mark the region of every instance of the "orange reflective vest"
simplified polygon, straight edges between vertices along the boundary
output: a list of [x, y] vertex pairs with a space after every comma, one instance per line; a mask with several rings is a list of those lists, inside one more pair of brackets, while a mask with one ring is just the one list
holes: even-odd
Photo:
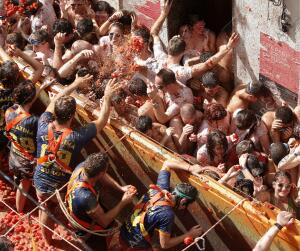
[[37, 164], [41, 164], [49, 162], [56, 162], [58, 166], [60, 166], [63, 172], [71, 174], [72, 173], [72, 169], [57, 157], [57, 153], [61, 144], [65, 139], [67, 137], [72, 133], [72, 130], [68, 128], [64, 129], [62, 134], [58, 137], [57, 141], [55, 140], [53, 127], [54, 127], [52, 123], [48, 125], [48, 144], [47, 151], [49, 154], [41, 157], [37, 159]]
[[139, 224], [140, 228], [140, 230], [145, 240], [151, 243], [151, 237], [147, 231], [144, 224], [145, 218], [147, 213], [152, 207], [157, 206], [167, 206], [172, 207], [176, 206], [172, 199], [171, 194], [171, 193], [165, 190], [162, 190], [159, 186], [155, 185], [151, 184], [153, 185], [150, 185], [150, 189], [156, 190], [158, 192], [153, 196], [151, 197], [149, 201], [145, 202], [142, 202], [143, 198], [142, 197], [141, 202], [140, 202], [135, 206], [133, 216], [132, 214], [131, 223], [134, 225]]
[[97, 198], [98, 196], [98, 195], [92, 185], [85, 181], [76, 181], [76, 179], [78, 176], [81, 172], [80, 170], [78, 174], [78, 175], [74, 175], [73, 178], [70, 179], [66, 195], [66, 197], [65, 197], [68, 207], [67, 206], [69, 213], [76, 222], [80, 225], [89, 230], [94, 231], [104, 230], [104, 228], [97, 224], [90, 223], [80, 219], [73, 213], [72, 208], [72, 196], [71, 194], [78, 188], [86, 188], [92, 192]]
[[24, 157], [31, 161], [35, 160], [34, 159], [34, 156], [33, 156], [29, 153], [15, 140], [13, 138], [10, 134], [11, 129], [27, 118], [31, 116], [29, 113], [25, 112], [22, 112], [18, 115], [7, 124], [6, 125], [6, 136], [18, 150], [22, 153]]

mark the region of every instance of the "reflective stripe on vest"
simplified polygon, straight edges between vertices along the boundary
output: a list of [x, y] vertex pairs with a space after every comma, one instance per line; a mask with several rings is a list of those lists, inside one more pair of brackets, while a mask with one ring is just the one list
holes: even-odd
[[7, 124], [6, 125], [6, 136], [19, 151], [23, 154], [25, 158], [31, 161], [35, 160], [34, 159], [34, 156], [33, 156], [29, 153], [15, 140], [13, 138], [10, 134], [11, 129], [27, 118], [31, 116], [29, 113], [25, 112], [21, 112], [20, 114], [13, 119]]
[[62, 134], [59, 136], [57, 142], [55, 139], [54, 134], [53, 125], [51, 122], [48, 127], [48, 143], [47, 152], [49, 152], [49, 154], [38, 158], [37, 163], [41, 164], [49, 162], [54, 162], [59, 166], [60, 166], [62, 171], [70, 174], [72, 173], [72, 169], [66, 164], [57, 157], [57, 153], [61, 144], [65, 139], [67, 137], [72, 133], [72, 130], [68, 128], [64, 129]]
[[98, 197], [97, 193], [93, 187], [92, 186], [92, 185], [87, 182], [81, 181], [76, 181], [76, 179], [80, 174], [82, 170], [81, 169], [78, 173], [73, 175], [70, 180], [69, 183], [65, 199], [67, 203], [68, 207], [67, 208], [70, 214], [76, 222], [85, 228], [94, 231], [104, 230], [104, 228], [99, 225], [92, 224], [80, 219], [73, 213], [72, 206], [72, 195], [71, 197], [72, 192], [74, 192], [76, 188], [86, 188], [92, 192], [96, 197]]
[[173, 201], [172, 202], [171, 194], [167, 191], [162, 189], [156, 185], [150, 185], [150, 188], [154, 190], [158, 191], [150, 200], [146, 202], [142, 202], [142, 201], [144, 197], [143, 196], [139, 203], [135, 206], [133, 215], [131, 217], [131, 222], [133, 226], [137, 226], [138, 223], [140, 228], [141, 233], [145, 240], [149, 242], [151, 245], [151, 237], [147, 231], [144, 224], [146, 215], [147, 213], [152, 207], [157, 206], [165, 206], [174, 207], [175, 205]]

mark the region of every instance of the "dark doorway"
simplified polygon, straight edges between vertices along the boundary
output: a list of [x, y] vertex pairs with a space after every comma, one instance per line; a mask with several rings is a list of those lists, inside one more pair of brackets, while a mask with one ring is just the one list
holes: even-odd
[[216, 33], [216, 36], [221, 31], [231, 25], [232, 15], [232, 0], [178, 0], [174, 0], [169, 16], [168, 21], [168, 26], [169, 38], [177, 34], [180, 26], [188, 21], [188, 16], [192, 14], [198, 14], [206, 23], [206, 27]]

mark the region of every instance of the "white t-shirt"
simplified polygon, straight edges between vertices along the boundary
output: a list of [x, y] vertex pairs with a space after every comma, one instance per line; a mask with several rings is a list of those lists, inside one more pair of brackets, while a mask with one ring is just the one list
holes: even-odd
[[158, 66], [161, 67], [159, 70], [163, 68], [168, 68], [172, 70], [175, 73], [177, 81], [178, 81], [185, 85], [188, 80], [192, 78], [192, 68], [188, 66], [184, 66], [177, 64], [167, 64], [167, 60], [168, 56], [164, 49], [160, 40], [155, 40], [153, 45], [154, 57], [158, 62]]
[[34, 32], [40, 29], [41, 29], [42, 26], [46, 25], [49, 33], [53, 33], [52, 32], [53, 25], [57, 18], [53, 7], [53, 0], [39, 0], [43, 5], [40, 9], [35, 15], [31, 16], [31, 24], [32, 32]]

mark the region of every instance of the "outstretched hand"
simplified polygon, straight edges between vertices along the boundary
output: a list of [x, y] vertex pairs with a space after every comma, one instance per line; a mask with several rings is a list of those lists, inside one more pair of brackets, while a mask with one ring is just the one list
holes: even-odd
[[228, 44], [227, 42], [227, 46], [229, 49], [233, 49], [234, 48], [238, 45], [239, 41], [239, 36], [238, 34], [234, 32], [229, 39]]
[[110, 80], [109, 81], [106, 86], [105, 89], [104, 93], [104, 97], [108, 98], [110, 99], [115, 92], [116, 91], [123, 86], [121, 85], [123, 84], [118, 83], [116, 78], [114, 78]]
[[278, 222], [281, 226], [285, 226], [293, 224], [295, 220], [295, 215], [294, 217], [293, 213], [285, 211], [281, 211], [277, 216], [277, 224]]
[[173, 0], [166, 0], [163, 6], [162, 7], [162, 14], [166, 16], [168, 16], [168, 15], [170, 11], [172, 6]]
[[77, 74], [76, 77], [75, 81], [74, 81], [76, 85], [80, 86], [83, 85], [88, 85], [93, 78], [93, 76], [89, 74], [88, 74], [84, 76], [82, 76], [82, 77]]

